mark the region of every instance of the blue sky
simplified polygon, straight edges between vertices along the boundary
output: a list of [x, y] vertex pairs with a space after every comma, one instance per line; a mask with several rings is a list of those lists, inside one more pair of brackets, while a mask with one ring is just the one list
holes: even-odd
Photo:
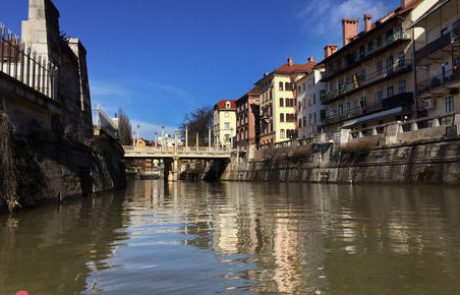
[[[263, 74], [286, 62], [288, 56], [293, 56], [295, 62], [304, 63], [311, 54], [318, 60], [322, 59], [324, 45], [330, 43], [341, 44], [341, 17], [359, 17], [361, 27], [363, 13], [370, 12], [376, 16], [396, 7], [400, 0], [194, 0], [53, 0], [61, 13], [61, 30], [69, 36], [80, 38], [88, 50], [88, 62], [93, 105], [101, 104], [111, 115], [121, 106], [134, 122], [140, 122], [143, 136], [151, 139], [154, 130], [163, 125], [173, 128], [183, 121], [184, 115], [198, 107], [206, 105], [212, 106], [217, 100], [225, 98], [238, 98], [248, 91]], [[20, 34], [20, 21], [26, 19], [28, 0], [0, 0], [0, 7], [9, 7], [0, 11], [0, 20], [15, 32]]]

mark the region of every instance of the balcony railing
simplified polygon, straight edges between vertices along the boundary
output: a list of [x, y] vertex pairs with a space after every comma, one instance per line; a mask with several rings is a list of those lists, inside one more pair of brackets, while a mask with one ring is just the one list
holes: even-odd
[[386, 44], [379, 48], [367, 53], [366, 55], [360, 57], [358, 56], [352, 60], [348, 60], [345, 65], [339, 68], [326, 68], [326, 71], [323, 76], [323, 81], [326, 81], [340, 74], [353, 68], [358, 66], [365, 61], [371, 59], [371, 58], [388, 50], [388, 47], [399, 43], [402, 41], [409, 41], [412, 39], [411, 35], [409, 31], [403, 32], [397, 32], [393, 33], [392, 37], [386, 38]]
[[341, 89], [335, 89], [327, 93], [322, 92], [320, 99], [323, 104], [331, 103], [340, 99], [358, 90], [369, 86], [382, 80], [387, 79], [400, 74], [408, 72], [412, 70], [412, 60], [399, 60], [395, 61], [391, 67], [381, 71], [376, 71], [369, 74], [364, 77], [355, 74], [352, 78], [352, 83], [346, 85]]
[[0, 71], [10, 77], [18, 81], [52, 99], [56, 99], [56, 90], [58, 74], [58, 69], [51, 62], [40, 56], [39, 56], [29, 48], [26, 47], [17, 36], [13, 35], [11, 31], [7, 30], [4, 25], [0, 23]]
[[460, 34], [460, 24], [458, 21], [454, 26], [453, 30], [450, 32], [441, 36], [435, 40], [429, 43], [415, 53], [415, 60], [418, 64], [418, 62], [434, 53], [439, 51], [446, 47], [454, 41], [459, 38]]
[[428, 79], [421, 82], [417, 84], [417, 91], [418, 95], [433, 91], [443, 87], [447, 87], [451, 83], [460, 81], [460, 69], [450, 70], [443, 73], [437, 74], [432, 76]]
[[348, 111], [343, 112], [342, 114], [338, 114], [330, 116], [325, 119], [325, 124], [331, 124], [357, 118], [362, 116], [367, 115], [381, 111], [383, 111], [398, 107], [405, 106], [412, 104], [414, 101], [412, 92], [405, 92], [407, 93], [402, 93], [391, 96], [384, 99], [380, 102], [370, 105], [366, 105], [366, 104], [362, 107], [357, 107]]

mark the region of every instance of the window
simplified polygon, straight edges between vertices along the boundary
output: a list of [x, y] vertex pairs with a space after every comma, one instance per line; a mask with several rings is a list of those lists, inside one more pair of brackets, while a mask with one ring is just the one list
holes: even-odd
[[369, 42], [368, 45], [368, 52], [372, 52], [373, 50], [374, 45], [374, 41], [373, 40]]
[[299, 128], [302, 128], [302, 121], [300, 118], [298, 122]]
[[364, 58], [365, 54], [365, 46], [363, 45], [364, 46], [360, 46], [359, 51], [359, 55], [360, 59]]
[[313, 94], [313, 105], [316, 105], [316, 94]]
[[316, 113], [312, 114], [314, 115], [314, 124], [318, 123], [317, 122], [317, 114]]
[[291, 87], [290, 83], [286, 82], [285, 83], [285, 89], [286, 91], [291, 90], [291, 88], [290, 85]]
[[346, 106], [346, 110], [349, 111], [351, 110], [351, 102], [347, 102]]
[[309, 114], [309, 123], [311, 126], [313, 119], [313, 118], [312, 114]]
[[441, 36], [447, 35], [448, 31], [447, 27], [443, 28], [441, 30]]
[[387, 73], [390, 74], [393, 72], [393, 56], [389, 56], [387, 59]]
[[286, 137], [285, 131], [286, 130], [282, 129], [280, 131], [280, 138], [283, 139]]
[[340, 116], [343, 115], [343, 105], [341, 104], [339, 105], [338, 106], [338, 113]]
[[307, 124], [306, 117], [303, 117], [303, 125], [305, 128]]
[[226, 104], [226, 109], [230, 109], [231, 107], [231, 102], [227, 101]]
[[454, 101], [452, 96], [450, 96], [445, 99], [445, 105], [446, 113], [450, 113], [454, 112]]
[[398, 61], [398, 66], [401, 67], [405, 65], [405, 54], [406, 53], [402, 52], [399, 54]]
[[382, 92], [381, 90], [377, 92], [375, 96], [376, 100], [376, 103], [381, 103], [383, 100], [383, 90]]
[[229, 122], [225, 122], [224, 124], [224, 128], [225, 130], [229, 130], [230, 128], [230, 123]]
[[364, 69], [363, 68], [360, 72], [359, 76], [361, 81], [364, 81], [366, 78], [366, 70]]
[[387, 87], [387, 98], [394, 96], [394, 87], [391, 85]]
[[284, 82], [279, 82], [279, 90], [282, 91], [284, 90], [283, 83]]
[[282, 98], [281, 97], [279, 103], [280, 107], [284, 107], [284, 99]]
[[406, 82], [405, 80], [401, 80], [400, 82], [399, 80], [399, 92], [400, 94], [405, 93], [406, 93]]
[[284, 122], [285, 120], [285, 116], [282, 112], [280, 115], [280, 122]]
[[386, 32], [386, 44], [389, 45], [393, 43], [394, 41], [394, 37], [393, 30], [390, 30]]
[[383, 70], [383, 64], [380, 60], [378, 63], [377, 61], [376, 68], [377, 75], [381, 75]]
[[377, 46], [376, 44], [377, 48], [378, 48], [382, 46], [382, 36], [378, 36], [377, 38], [377, 42], [376, 40]]

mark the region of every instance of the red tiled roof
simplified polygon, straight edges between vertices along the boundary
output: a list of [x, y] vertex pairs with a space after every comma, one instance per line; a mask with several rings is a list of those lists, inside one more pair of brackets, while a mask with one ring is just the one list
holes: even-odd
[[286, 64], [278, 68], [274, 71], [274, 73], [283, 74], [299, 73], [304, 72], [308, 72], [312, 70], [318, 63], [316, 62], [308, 62], [305, 64], [294, 64], [292, 65]]
[[[214, 107], [215, 110], [235, 110], [236, 108], [236, 100], [232, 99], [228, 99], [230, 100], [222, 100], [217, 103]], [[227, 109], [226, 107], [226, 103], [229, 102], [231, 103], [231, 105], [230, 109]]]

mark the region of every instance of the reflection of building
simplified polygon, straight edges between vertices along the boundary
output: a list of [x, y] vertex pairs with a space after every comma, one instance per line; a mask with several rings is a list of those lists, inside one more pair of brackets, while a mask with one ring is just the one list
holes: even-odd
[[366, 125], [379, 124], [400, 119], [405, 116], [412, 116], [414, 107], [413, 46], [411, 25], [433, 5], [438, 0], [425, 0], [421, 1], [401, 0], [401, 6], [372, 24], [372, 15], [364, 14], [364, 32], [359, 32], [358, 19], [343, 19], [343, 47], [337, 51], [337, 45], [330, 45], [325, 47], [325, 58], [322, 62], [326, 69], [322, 80], [326, 82], [326, 92], [322, 95], [321, 100], [326, 107], [325, 126], [332, 130], [342, 126], [349, 127], [362, 127]]
[[324, 68], [319, 66], [309, 73], [297, 82], [297, 99], [299, 114], [299, 138], [308, 138], [312, 137], [318, 133], [322, 127], [321, 116], [322, 111], [324, 108], [321, 103], [320, 96], [325, 86], [321, 81]]
[[460, 29], [459, 0], [441, 1], [435, 6], [416, 23], [415, 30], [417, 32], [415, 60], [417, 68], [417, 92], [419, 96], [419, 108], [429, 116], [439, 116], [456, 112], [460, 112], [460, 97], [459, 93], [460, 83]]
[[222, 100], [214, 106], [214, 128], [215, 144], [222, 146], [232, 147], [234, 139], [236, 135], [236, 100]]
[[298, 133], [297, 118], [297, 113], [296, 90], [295, 83], [307, 73], [311, 71], [316, 64], [311, 58], [307, 64], [294, 64], [292, 57], [288, 59], [288, 63], [280, 67], [274, 71], [266, 75], [255, 84], [259, 87], [260, 101], [260, 144], [267, 144], [285, 141], [297, 137]]

